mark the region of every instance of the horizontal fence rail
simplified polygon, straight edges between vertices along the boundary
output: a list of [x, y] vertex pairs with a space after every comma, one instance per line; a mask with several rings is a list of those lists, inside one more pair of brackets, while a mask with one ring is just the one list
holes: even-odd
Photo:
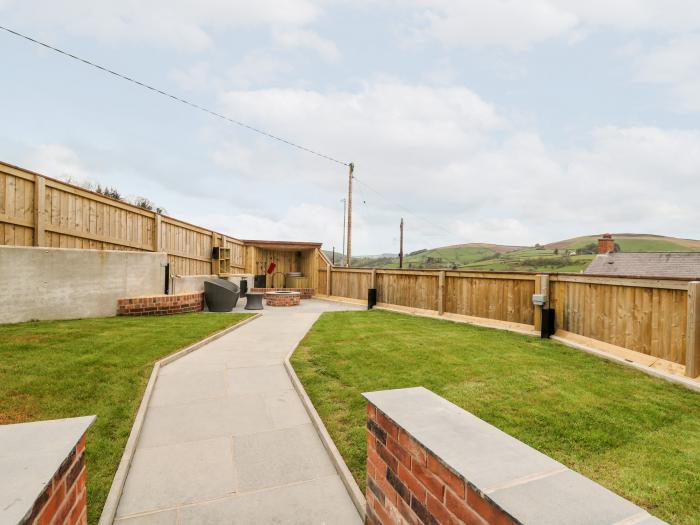
[[[452, 271], [341, 268], [328, 266], [319, 270], [320, 294], [357, 300], [367, 300], [367, 289], [376, 287], [378, 304], [459, 316], [492, 320], [533, 331], [541, 330], [542, 308], [554, 309], [556, 333], [565, 337], [570, 334], [664, 360], [677, 365], [689, 376], [700, 376], [700, 283], [679, 279], [592, 276], [580, 274], [550, 274]], [[533, 304], [533, 294], [542, 294], [545, 303], [540, 307]]]

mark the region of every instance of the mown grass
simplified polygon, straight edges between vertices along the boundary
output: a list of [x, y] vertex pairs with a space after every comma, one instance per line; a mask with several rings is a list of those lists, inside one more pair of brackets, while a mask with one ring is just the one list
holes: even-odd
[[446, 398], [506, 432], [629, 499], [671, 524], [700, 524], [700, 394], [557, 343], [496, 330], [381, 311], [324, 313], [293, 355], [293, 365], [359, 485], [365, 486], [365, 403], [362, 392], [422, 385]]
[[129, 434], [142, 394], [155, 361], [246, 318], [247, 314], [219, 314], [209, 313], [156, 317], [123, 317], [60, 321], [41, 321], [0, 326], [0, 424], [4, 424], [96, 414], [97, 419], [87, 434], [88, 489], [88, 511], [90, 524], [97, 522]]

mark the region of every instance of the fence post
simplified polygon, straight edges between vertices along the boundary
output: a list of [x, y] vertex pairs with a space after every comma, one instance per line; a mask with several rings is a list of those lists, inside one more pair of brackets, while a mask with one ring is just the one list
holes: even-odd
[[35, 175], [34, 196], [34, 231], [33, 242], [34, 246], [45, 246], [45, 178], [39, 175]]
[[154, 216], [154, 225], [155, 229], [154, 240], [154, 252], [162, 252], [161, 223], [161, 216], [158, 212]]
[[444, 291], [445, 285], [445, 280], [446, 272], [443, 270], [441, 270], [438, 275], [438, 315], [444, 315], [445, 297]]
[[213, 248], [217, 246], [218, 244], [217, 236], [216, 232], [211, 231], [211, 243], [212, 249], [210, 255], [211, 259], [211, 272], [209, 272], [213, 275], [219, 275], [219, 265], [218, 261], [213, 258], [214, 252]]
[[[540, 332], [542, 327], [542, 314], [541, 307], [534, 305], [534, 320], [533, 322], [534, 326], [534, 330]], [[535, 277], [534, 288], [534, 294], [541, 294], [541, 274], [537, 274]]]
[[542, 331], [542, 310], [549, 307], [549, 274], [537, 274], [535, 280], [535, 294], [544, 295], [544, 304], [535, 306], [534, 311], [534, 331]]
[[327, 264], [326, 269], [326, 288], [327, 296], [331, 296], [331, 284], [332, 280], [331, 275], [332, 267], [331, 269], [331, 264]]
[[370, 288], [376, 288], [376, 281], [377, 269], [375, 268], [372, 269], [371, 277]]
[[700, 281], [688, 282], [687, 330], [686, 355], [686, 376], [694, 378], [700, 374]]

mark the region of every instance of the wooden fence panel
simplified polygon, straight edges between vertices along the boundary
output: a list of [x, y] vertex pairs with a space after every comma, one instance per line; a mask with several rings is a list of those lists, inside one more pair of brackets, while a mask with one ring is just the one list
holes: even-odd
[[632, 281], [627, 285], [604, 282], [567, 281], [560, 277], [550, 284], [550, 305], [556, 312], [556, 328], [684, 365], [686, 361], [687, 310], [687, 290], [677, 287], [662, 288], [663, 284], [653, 286], [633, 286]]
[[171, 272], [178, 275], [202, 275], [211, 274], [212, 242], [212, 232], [166, 217], [162, 217], [160, 225], [160, 240], [161, 244], [160, 249], [168, 254], [168, 260], [171, 266]]
[[367, 300], [367, 291], [370, 286], [372, 270], [342, 269], [335, 268], [332, 273], [332, 281], [331, 285], [332, 291], [331, 295], [356, 299]]
[[231, 253], [231, 273], [244, 273], [245, 267], [245, 254], [246, 246], [240, 241], [226, 237], [226, 248], [230, 249]]
[[33, 180], [6, 173], [0, 172], [0, 245], [27, 246], [32, 246], [34, 241], [33, 231], [34, 219], [34, 184]]
[[45, 186], [44, 212], [45, 244], [50, 247], [96, 249], [121, 249], [143, 251], [152, 251], [154, 246], [155, 225], [154, 214], [137, 208], [132, 210], [126, 209], [118, 202], [98, 196], [56, 181], [47, 180]]
[[327, 271], [325, 268], [317, 270], [317, 283], [316, 290], [317, 294], [322, 295], [328, 295], [327, 282]]
[[377, 270], [377, 302], [428, 310], [438, 310], [438, 282], [439, 278], [437, 273], [403, 271]]
[[535, 290], [535, 281], [534, 276], [481, 276], [458, 272], [447, 272], [445, 281], [445, 312], [531, 325], [534, 323], [534, 307], [532, 303], [532, 296]]
[[[172, 272], [179, 275], [211, 274], [212, 270], [212, 255], [213, 237], [220, 243], [223, 236], [206, 229], [154, 213], [124, 202], [113, 200], [91, 191], [0, 162], [0, 245], [29, 246], [114, 250], [157, 251], [167, 252]], [[244, 272], [247, 248], [242, 241], [227, 237], [225, 243], [231, 250], [231, 272]]]

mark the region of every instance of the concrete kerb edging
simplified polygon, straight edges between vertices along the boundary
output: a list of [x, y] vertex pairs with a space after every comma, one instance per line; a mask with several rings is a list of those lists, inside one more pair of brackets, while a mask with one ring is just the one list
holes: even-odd
[[296, 391], [300, 398], [308, 415], [333, 463], [336, 470], [347, 490], [360, 516], [364, 522], [366, 518], [366, 500], [363, 494], [352, 475], [326, 428], [291, 364], [290, 359], [296, 349], [296, 346], [286, 357], [284, 361], [284, 366]]
[[635, 369], [660, 379], [683, 386], [696, 392], [700, 392], [700, 383], [688, 378], [649, 367], [597, 349], [591, 347], [583, 344], [571, 341], [564, 337], [553, 335], [549, 338], [565, 345], [591, 354]]
[[154, 365], [145, 390], [120, 462], [114, 477], [99, 520], [98, 525], [113, 525], [117, 509], [136, 448], [150, 400], [160, 367], [171, 363], [182, 357], [260, 317], [262, 313], [258, 313], [249, 318], [216, 333], [183, 349], [177, 351], [157, 361]]

